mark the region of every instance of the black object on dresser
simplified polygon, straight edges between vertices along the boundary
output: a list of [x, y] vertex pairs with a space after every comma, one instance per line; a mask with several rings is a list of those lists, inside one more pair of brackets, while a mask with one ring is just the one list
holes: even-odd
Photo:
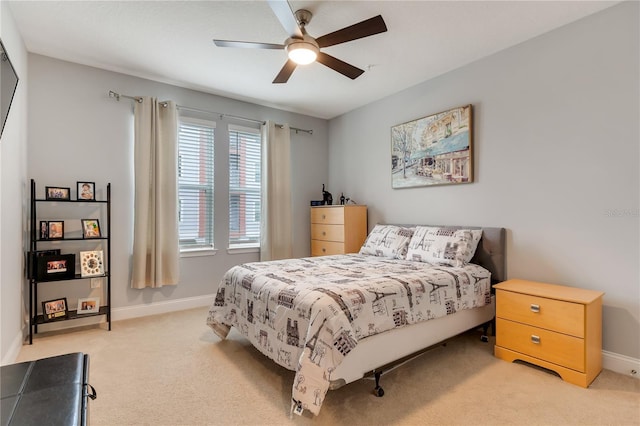
[[63, 426], [70, 425], [87, 425], [89, 421], [88, 399], [96, 399], [95, 389], [88, 384], [89, 374], [89, 355], [81, 353], [72, 353], [58, 356], [4, 366], [0, 368], [1, 397], [0, 416], [0, 426], [22, 426], [50, 424]]

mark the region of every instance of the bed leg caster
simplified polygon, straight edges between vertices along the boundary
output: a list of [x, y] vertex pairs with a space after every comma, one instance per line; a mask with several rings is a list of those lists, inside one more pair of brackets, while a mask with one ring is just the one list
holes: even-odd
[[376, 397], [380, 397], [384, 396], [384, 392], [383, 388], [379, 386], [379, 383], [382, 372], [375, 372], [374, 374], [376, 385], [373, 391], [373, 393]]
[[489, 339], [487, 335], [482, 335], [480, 339], [483, 342], [488, 342], [489, 340]]

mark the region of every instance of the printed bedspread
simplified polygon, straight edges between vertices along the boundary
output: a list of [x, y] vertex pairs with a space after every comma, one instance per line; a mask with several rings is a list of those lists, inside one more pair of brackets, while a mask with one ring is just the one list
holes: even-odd
[[461, 268], [355, 254], [348, 254], [276, 261], [249, 263], [233, 267], [225, 275], [219, 286], [215, 300], [209, 311], [207, 323], [223, 340], [232, 326], [237, 328], [256, 348], [285, 368], [296, 371], [292, 394], [292, 408], [307, 409], [317, 415], [329, 386], [332, 372], [362, 338], [391, 329], [455, 313], [460, 310], [483, 306], [490, 302], [490, 271], [472, 263]]

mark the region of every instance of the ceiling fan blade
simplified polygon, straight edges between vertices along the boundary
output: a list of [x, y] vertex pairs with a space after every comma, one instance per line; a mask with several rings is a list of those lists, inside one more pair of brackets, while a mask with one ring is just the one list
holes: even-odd
[[361, 75], [365, 71], [358, 68], [323, 52], [319, 52], [318, 56], [316, 60], [320, 63], [346, 76], [353, 80]]
[[214, 39], [213, 41], [216, 46], [223, 47], [246, 48], [269, 49], [284, 49], [285, 46], [281, 44], [277, 44], [254, 42], [234, 41], [226, 40], [222, 40]]
[[285, 64], [273, 81], [272, 83], [277, 84], [282, 83], [286, 83], [292, 74], [295, 69], [297, 65], [296, 63], [289, 59]]
[[292, 37], [303, 38], [303, 34], [299, 26], [296, 18], [288, 2], [288, 1], [269, 0], [268, 3], [274, 13], [288, 34]]
[[381, 15], [374, 17], [317, 38], [316, 41], [320, 48], [331, 46], [381, 33], [387, 31], [386, 25]]

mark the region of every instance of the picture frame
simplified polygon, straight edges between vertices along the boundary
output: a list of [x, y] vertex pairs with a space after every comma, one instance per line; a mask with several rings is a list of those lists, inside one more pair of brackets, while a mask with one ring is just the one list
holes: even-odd
[[82, 298], [78, 299], [77, 315], [85, 314], [98, 313], [100, 308], [100, 297], [90, 297], [88, 298]]
[[49, 281], [73, 279], [75, 276], [75, 254], [58, 254], [56, 255], [44, 255], [36, 257], [36, 279], [39, 281]]
[[99, 223], [99, 219], [81, 219], [82, 227], [82, 232], [83, 238], [87, 239], [96, 238], [101, 238], [101, 232]]
[[472, 104], [454, 108], [391, 127], [391, 165], [392, 189], [439, 185], [447, 185], [473, 182], [473, 133]]
[[105, 272], [104, 269], [103, 251], [80, 251], [80, 270], [81, 277], [88, 277], [103, 276]]
[[36, 268], [37, 264], [37, 258], [42, 256], [51, 255], [61, 255], [61, 249], [50, 249], [48, 250], [42, 250], [30, 252], [28, 253], [27, 262], [27, 278], [31, 279], [32, 278], [36, 277], [37, 272]]
[[61, 298], [42, 302], [43, 319], [46, 321], [50, 321], [65, 318], [68, 316], [67, 300], [65, 296]]
[[77, 181], [77, 200], [82, 201], [95, 201], [95, 182], [81, 181]]
[[45, 200], [70, 200], [70, 187], [61, 187], [45, 186]]
[[48, 222], [46, 221], [40, 221], [39, 232], [39, 239], [42, 240], [46, 240], [49, 238], [48, 231]]
[[47, 240], [57, 240], [64, 239], [64, 221], [47, 221]]

